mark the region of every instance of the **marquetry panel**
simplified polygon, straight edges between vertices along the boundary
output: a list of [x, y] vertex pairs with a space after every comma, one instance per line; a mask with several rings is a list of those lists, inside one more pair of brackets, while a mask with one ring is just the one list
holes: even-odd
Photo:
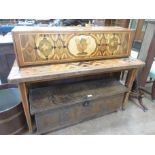
[[87, 31], [86, 27], [84, 30], [76, 28], [72, 30], [70, 27], [69, 31], [66, 27], [66, 31], [60, 29], [59, 31], [54, 31], [52, 28], [47, 31], [40, 30], [36, 31], [32, 29], [29, 31], [19, 31], [18, 30], [13, 31], [13, 35], [16, 54], [19, 66], [23, 66], [39, 64], [56, 63], [74, 61], [91, 60], [109, 58], [124, 57], [128, 57], [130, 54], [131, 43], [130, 40], [130, 31], [127, 29], [122, 29], [112, 28], [110, 32], [109, 30], [99, 28], [94, 30], [89, 28]]

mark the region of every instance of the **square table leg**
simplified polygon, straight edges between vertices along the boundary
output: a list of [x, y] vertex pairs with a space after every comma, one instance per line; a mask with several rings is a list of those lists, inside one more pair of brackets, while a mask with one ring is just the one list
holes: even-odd
[[19, 83], [19, 86], [18, 84], [21, 96], [22, 103], [24, 111], [26, 118], [27, 123], [29, 130], [29, 132], [32, 132], [32, 123], [30, 113], [28, 99], [27, 95], [27, 91], [26, 84], [24, 83]]

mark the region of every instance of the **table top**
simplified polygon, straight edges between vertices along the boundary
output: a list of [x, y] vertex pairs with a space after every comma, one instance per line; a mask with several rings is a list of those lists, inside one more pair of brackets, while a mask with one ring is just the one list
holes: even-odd
[[142, 67], [146, 64], [140, 60], [136, 59], [130, 57], [130, 58], [111, 59], [103, 60], [90, 61], [78, 62], [67, 63], [59, 64], [53, 64], [38, 66], [20, 68], [18, 67], [16, 60], [8, 77], [8, 79], [9, 83], [13, 83], [30, 82], [39, 81], [50, 80], [59, 79], [82, 76], [100, 74], [98, 73], [113, 72], [127, 69], [140, 68]]
[[54, 26], [50, 27], [39, 27], [35, 26], [37, 27], [31, 26], [17, 26], [12, 30], [13, 34], [15, 32], [24, 32], [28, 33], [37, 32], [39, 33], [39, 31], [42, 32], [40, 31], [49, 32], [47, 31], [53, 32], [51, 31], [56, 32], [56, 31], [61, 32], [79, 32], [77, 31], [87, 32], [91, 31], [95, 32], [106, 31], [106, 32], [108, 31], [112, 32], [113, 31], [119, 31], [117, 32], [122, 31], [120, 32], [125, 31], [125, 32], [127, 31], [131, 31], [130, 29], [121, 27], [113, 26], [89, 26], [85, 27], [77, 26], [71, 26], [53, 27]]

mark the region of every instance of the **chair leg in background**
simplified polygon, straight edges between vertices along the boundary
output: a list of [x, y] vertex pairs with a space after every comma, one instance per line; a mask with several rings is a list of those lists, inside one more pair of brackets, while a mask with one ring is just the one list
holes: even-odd
[[152, 86], [152, 93], [151, 94], [152, 100], [155, 100], [155, 79]]

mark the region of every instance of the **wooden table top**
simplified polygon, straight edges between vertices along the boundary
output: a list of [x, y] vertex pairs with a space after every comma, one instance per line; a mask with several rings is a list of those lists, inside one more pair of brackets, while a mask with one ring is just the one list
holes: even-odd
[[15, 62], [9, 75], [8, 79], [9, 83], [13, 83], [30, 82], [46, 80], [62, 79], [65, 78], [74, 77], [97, 74], [102, 73], [109, 72], [113, 72], [121, 70], [137, 68], [140, 68], [144, 66], [146, 64], [140, 60], [132, 58], [122, 58], [120, 59], [113, 59], [101, 60], [91, 61], [77, 62], [58, 64], [52, 64], [40, 66], [27, 67], [23, 68], [19, 68], [16, 61]]
[[56, 32], [56, 31], [59, 32], [79, 32], [77, 31], [87, 32], [92, 31], [90, 32], [107, 31], [105, 32], [109, 31], [111, 32], [114, 31], [126, 31], [124, 32], [128, 31], [132, 31], [130, 29], [116, 26], [89, 26], [85, 27], [79, 26], [70, 26], [54, 27], [55, 26], [49, 27], [39, 27], [35, 26], [37, 27], [31, 26], [17, 26], [11, 31], [14, 32], [27, 32], [25, 33], [39, 32], [43, 31], [44, 32], [50, 32], [48, 31], [53, 32], [51, 31]]

